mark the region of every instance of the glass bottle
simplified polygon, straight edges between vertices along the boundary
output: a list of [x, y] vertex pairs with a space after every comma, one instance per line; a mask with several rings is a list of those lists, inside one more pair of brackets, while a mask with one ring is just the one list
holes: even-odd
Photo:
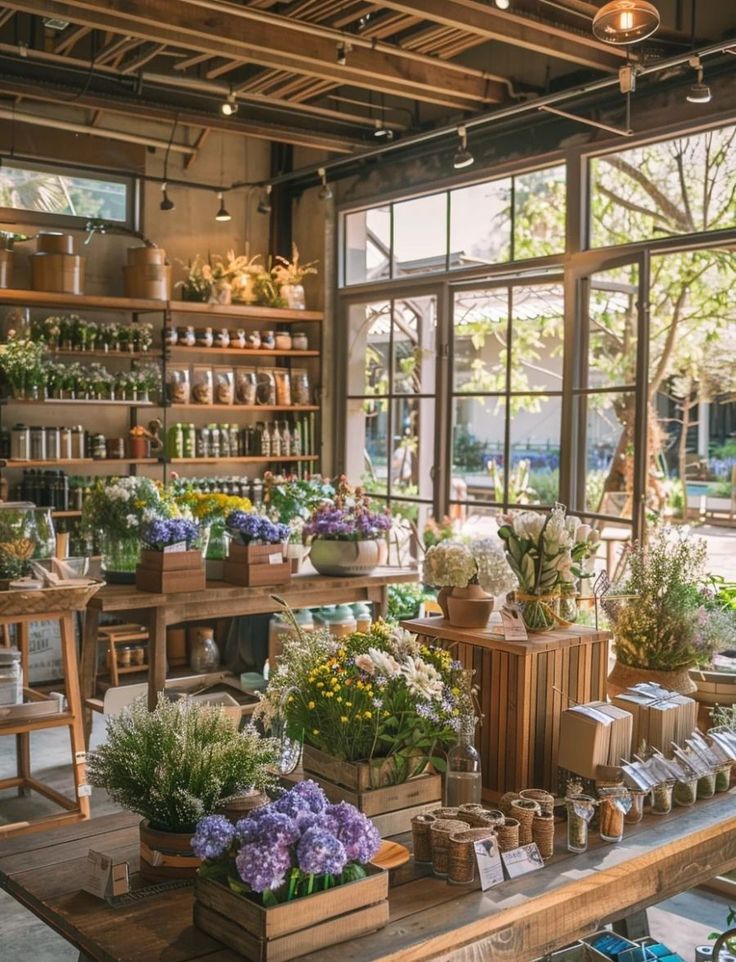
[[220, 660], [220, 654], [218, 646], [214, 638], [214, 629], [209, 627], [197, 627], [194, 632], [194, 636], [192, 640], [190, 656], [190, 666], [195, 673], [205, 673], [214, 671], [218, 669]]
[[269, 425], [266, 421], [262, 426], [261, 441], [261, 449], [260, 454], [264, 457], [271, 457], [272, 453], [272, 436], [270, 430]]
[[474, 745], [474, 739], [476, 720], [472, 714], [461, 716], [456, 743], [447, 752], [447, 767], [445, 783], [445, 806], [456, 807], [465, 804], [481, 804], [482, 781], [480, 756]]
[[275, 460], [282, 456], [282, 439], [278, 421], [272, 422], [271, 435], [271, 455]]
[[291, 456], [292, 452], [291, 447], [291, 434], [289, 428], [288, 422], [285, 420], [281, 422], [281, 455], [285, 458]]

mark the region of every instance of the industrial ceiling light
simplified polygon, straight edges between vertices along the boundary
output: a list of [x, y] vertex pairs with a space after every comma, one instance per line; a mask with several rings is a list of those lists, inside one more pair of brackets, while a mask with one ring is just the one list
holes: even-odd
[[324, 167], [318, 169], [317, 173], [321, 180], [321, 187], [318, 195], [321, 200], [325, 201], [333, 199], [333, 194], [332, 190], [327, 182], [326, 171]]
[[617, 45], [624, 45], [639, 42], [652, 35], [660, 26], [660, 16], [656, 7], [646, 0], [612, 0], [599, 8], [592, 21], [592, 29], [595, 37], [604, 42]]
[[510, 4], [510, 0], [495, 0], [495, 5], [500, 9], [505, 10], [509, 8]]
[[258, 213], [266, 215], [271, 213], [272, 209], [270, 197], [272, 189], [272, 187], [269, 183], [265, 187], [259, 199], [257, 207]]
[[70, 25], [70, 21], [55, 17], [43, 17], [43, 25], [49, 30], [57, 32], [62, 32]]
[[237, 102], [235, 92], [231, 90], [226, 99], [220, 106], [221, 113], [225, 116], [231, 116], [237, 113], [239, 106]]
[[219, 222], [229, 222], [231, 219], [231, 215], [224, 206], [223, 192], [219, 190], [218, 194], [219, 208], [215, 216], [215, 220]]
[[374, 122], [374, 138], [380, 139], [393, 140], [394, 134], [393, 130], [386, 127], [382, 118], [376, 118]]
[[702, 64], [700, 58], [696, 56], [689, 59], [689, 64], [696, 72], [697, 81], [690, 86], [686, 99], [689, 103], [704, 104], [711, 102], [711, 91], [708, 85], [704, 83], [703, 76], [704, 76]]
[[170, 211], [175, 209], [175, 203], [168, 197], [167, 190], [167, 183], [164, 181], [161, 186], [162, 197], [160, 204], [160, 211]]
[[460, 140], [460, 144], [455, 153], [453, 159], [453, 165], [454, 169], [462, 169], [471, 166], [474, 162], [474, 158], [468, 149], [467, 144], [467, 132], [465, 126], [462, 125], [457, 128], [457, 133]]

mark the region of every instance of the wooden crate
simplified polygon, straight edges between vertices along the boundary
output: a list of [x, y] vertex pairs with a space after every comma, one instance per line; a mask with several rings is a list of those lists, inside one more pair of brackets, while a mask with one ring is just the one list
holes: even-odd
[[277, 586], [288, 584], [291, 580], [291, 565], [289, 561], [284, 561], [277, 564], [250, 563], [226, 559], [223, 563], [223, 580], [229, 583], [246, 587]]
[[609, 633], [581, 626], [532, 634], [526, 642], [508, 642], [497, 636], [494, 627], [482, 630], [453, 628], [442, 618], [427, 618], [401, 622], [404, 627], [426, 638], [427, 642], [449, 648], [464, 667], [474, 670], [473, 682], [479, 687], [483, 722], [476, 733], [476, 744], [482, 758], [483, 798], [495, 802], [503, 793], [532, 787], [555, 791], [557, 778], [557, 755], [561, 712], [573, 704], [606, 698]]
[[177, 570], [164, 570], [160, 568], [152, 568], [139, 564], [136, 568], [136, 588], [141, 591], [164, 594], [190, 592], [204, 590], [206, 586], [205, 569], [203, 563], [197, 568], [189, 568]]
[[203, 561], [201, 551], [197, 550], [177, 551], [173, 552], [155, 551], [148, 549], [142, 549], [140, 553], [140, 563], [143, 567], [167, 571], [190, 570], [198, 570], [202, 567]]
[[388, 872], [369, 866], [366, 878], [286, 903], [266, 908], [210, 879], [196, 877], [194, 898], [194, 923], [202, 930], [253, 962], [282, 962], [377, 930], [388, 923]]

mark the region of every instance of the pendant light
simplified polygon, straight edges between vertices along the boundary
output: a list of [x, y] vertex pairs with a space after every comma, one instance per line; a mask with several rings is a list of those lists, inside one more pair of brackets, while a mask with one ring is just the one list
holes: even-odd
[[318, 169], [317, 173], [321, 181], [321, 187], [318, 194], [319, 199], [325, 201], [333, 199], [333, 193], [327, 181], [326, 169], [322, 167]]
[[175, 203], [168, 197], [167, 190], [167, 184], [165, 180], [161, 186], [162, 197], [160, 203], [160, 211], [171, 211], [175, 209]]
[[702, 64], [700, 58], [696, 56], [691, 58], [689, 62], [690, 66], [696, 71], [696, 81], [690, 87], [686, 99], [688, 102], [696, 104], [708, 104], [711, 100], [711, 91], [709, 86], [704, 83], [704, 76]]
[[257, 212], [261, 214], [270, 214], [272, 210], [270, 195], [273, 187], [269, 184], [265, 186], [262, 192], [257, 205]]
[[224, 206], [224, 202], [223, 191], [219, 191], [217, 196], [219, 201], [219, 208], [215, 216], [215, 220], [219, 222], [229, 222], [231, 219], [231, 215]]
[[652, 35], [660, 26], [660, 15], [654, 4], [645, 0], [612, 0], [599, 8], [592, 21], [592, 32], [597, 39], [610, 44], [623, 45], [639, 42]]
[[467, 132], [465, 126], [462, 125], [457, 128], [457, 133], [460, 140], [460, 143], [453, 157], [453, 165], [454, 169], [462, 169], [471, 166], [474, 162], [474, 158], [468, 149], [467, 144]]

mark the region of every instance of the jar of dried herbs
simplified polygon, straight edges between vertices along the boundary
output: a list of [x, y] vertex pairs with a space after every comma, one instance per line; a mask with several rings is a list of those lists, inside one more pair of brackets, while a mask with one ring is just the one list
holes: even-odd
[[652, 805], [651, 810], [652, 814], [661, 815], [668, 815], [672, 809], [674, 781], [667, 780], [652, 788]]
[[630, 790], [631, 802], [631, 807], [625, 815], [624, 820], [626, 824], [636, 824], [642, 821], [644, 810], [644, 805], [647, 798], [651, 793], [648, 791], [634, 789]]
[[711, 798], [715, 793], [716, 787], [716, 775], [715, 771], [711, 771], [697, 780], [697, 798], [702, 799]]
[[599, 789], [599, 802], [600, 824], [599, 831], [601, 840], [605, 842], [618, 842], [623, 838], [625, 817], [631, 806], [631, 797], [628, 789], [624, 787]]
[[716, 769], [716, 780], [715, 789], [717, 793], [727, 792], [729, 790], [730, 784], [732, 765], [728, 763], [720, 766]]
[[677, 781], [674, 786], [673, 795], [675, 806], [688, 807], [694, 804], [697, 799], [698, 793], [698, 780], [696, 776], [690, 779]]
[[567, 842], [568, 852], [581, 853], [586, 851], [588, 846], [588, 827], [595, 810], [595, 802], [592, 797], [584, 794], [575, 794], [566, 796], [567, 822]]

